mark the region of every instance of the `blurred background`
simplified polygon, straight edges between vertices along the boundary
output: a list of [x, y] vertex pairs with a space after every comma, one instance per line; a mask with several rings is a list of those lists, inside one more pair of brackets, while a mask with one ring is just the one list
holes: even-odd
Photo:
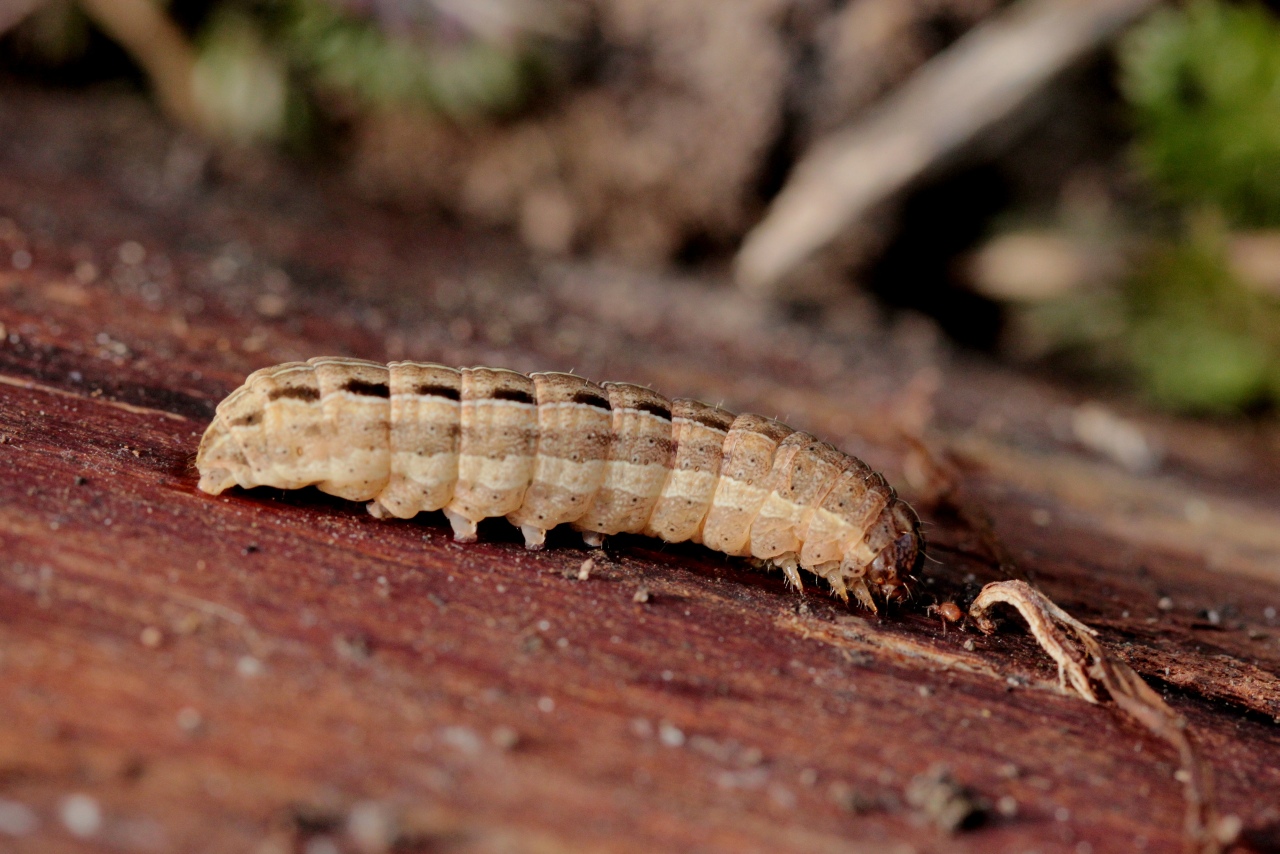
[[[1280, 392], [1280, 20], [1266, 5], [1206, 0], [1167, 5], [1146, 0], [688, 0], [0, 0], [0, 73], [9, 92], [83, 93], [104, 106], [50, 121], [99, 123], [114, 140], [158, 116], [178, 134], [158, 151], [167, 193], [255, 178], [284, 161], [294, 182], [335, 182], [404, 222], [514, 236], [537, 264], [589, 258], [627, 269], [701, 278], [804, 318], [853, 312], [872, 325], [907, 313], [927, 316], [957, 344], [1091, 387], [1103, 386], [1181, 412], [1224, 415], [1273, 411]], [[31, 257], [11, 219], [3, 238], [15, 267]], [[266, 317], [284, 310], [284, 280], [257, 296]]]

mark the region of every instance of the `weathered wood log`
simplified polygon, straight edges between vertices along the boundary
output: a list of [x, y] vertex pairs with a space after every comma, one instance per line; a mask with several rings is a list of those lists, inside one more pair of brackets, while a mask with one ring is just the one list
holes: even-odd
[[[1080, 394], [946, 352], [910, 323], [882, 329], [853, 315], [801, 326], [742, 304], [732, 291], [578, 267], [535, 270], [495, 238], [460, 235], [362, 206], [339, 189], [274, 168], [204, 184], [172, 184], [181, 142], [115, 120], [129, 105], [10, 90], [0, 107], [0, 729], [0, 844], [12, 850], [291, 851], [322, 837], [348, 850], [1072, 851], [1177, 850], [1184, 814], [1175, 753], [1143, 730], [1061, 691], [1054, 667], [1015, 620], [990, 637], [942, 623], [926, 606], [968, 601], [1011, 562], [1146, 679], [1189, 724], [1216, 775], [1222, 810], [1239, 816], [1253, 850], [1280, 845], [1279, 739], [1280, 469], [1277, 426], [1187, 423], [1111, 404], [1164, 452], [1155, 472], [1126, 471], [1054, 430]], [[442, 517], [391, 523], [315, 491], [199, 493], [190, 460], [215, 403], [255, 367], [323, 352], [558, 369], [626, 379], [786, 419], [869, 461], [920, 499], [930, 485], [911, 455], [920, 438], [955, 466], [951, 504], [925, 511], [932, 558], [911, 602], [874, 616], [698, 547], [621, 537], [600, 555], [553, 531], [545, 551], [530, 554], [504, 523], [483, 524], [478, 544], [455, 545]], [[917, 400], [922, 369], [941, 371], [936, 397]]]

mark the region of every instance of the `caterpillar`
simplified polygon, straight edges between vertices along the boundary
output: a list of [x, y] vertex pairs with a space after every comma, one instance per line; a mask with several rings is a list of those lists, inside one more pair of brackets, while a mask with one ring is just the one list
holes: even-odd
[[407, 361], [382, 364], [349, 358], [320, 357], [257, 370], [219, 405], [198, 449], [199, 490], [216, 495], [233, 486], [293, 489], [308, 486], [351, 501], [365, 501], [372, 516], [407, 519], [423, 511], [443, 510], [458, 541], [475, 541], [478, 521], [502, 515], [522, 530], [528, 549], [542, 548], [547, 530], [567, 523], [582, 533], [588, 545], [599, 546], [605, 534], [638, 533], [671, 542], [694, 541], [723, 553], [768, 561], [782, 570], [792, 588], [801, 589], [800, 567], [824, 579], [844, 602], [851, 591], [862, 605], [875, 611], [875, 592], [887, 602], [906, 595], [905, 584], [924, 556], [918, 517], [877, 471], [813, 436], [756, 414], [739, 415], [690, 399], [670, 400], [645, 387], [622, 383], [596, 384], [570, 373], [522, 373], [488, 367], [457, 368]]

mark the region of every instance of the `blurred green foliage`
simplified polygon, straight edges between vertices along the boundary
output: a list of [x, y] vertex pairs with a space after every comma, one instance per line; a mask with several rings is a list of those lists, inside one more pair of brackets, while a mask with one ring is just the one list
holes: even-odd
[[1238, 6], [1212, 0], [1196, 0], [1183, 9], [1160, 9], [1126, 39], [1121, 48], [1121, 89], [1132, 107], [1137, 129], [1136, 150], [1141, 166], [1166, 197], [1180, 203], [1217, 205], [1234, 225], [1280, 226], [1280, 24], [1264, 7], [1250, 5]]
[[1126, 38], [1120, 48], [1121, 90], [1130, 104], [1136, 131], [1134, 150], [1137, 162], [1159, 197], [1183, 210], [1174, 237], [1162, 237], [1138, 259], [1118, 301], [1111, 303], [1123, 332], [1112, 341], [1121, 360], [1131, 366], [1155, 400], [1175, 409], [1223, 412], [1280, 400], [1280, 306], [1275, 297], [1244, 286], [1229, 266], [1226, 251], [1227, 229], [1280, 227], [1280, 23], [1263, 7], [1195, 0], [1182, 9], [1160, 8]]
[[[336, 111], [344, 121], [363, 109], [416, 109], [457, 120], [506, 114], [523, 105], [551, 68], [552, 46], [563, 30], [557, 4], [511, 0], [491, 0], [475, 4], [442, 0], [193, 0], [184, 4], [155, 1], [180, 15], [197, 53], [193, 87], [210, 134], [240, 142], [283, 139], [299, 143], [319, 124], [311, 121], [316, 109]], [[85, 60], [91, 66], [101, 55], [84, 56], [91, 31], [89, 20], [72, 0], [47, 0], [6, 42], [6, 57], [46, 71]], [[156, 50], [170, 49], [157, 42]]]
[[1126, 354], [1156, 401], [1172, 408], [1211, 412], [1227, 412], [1257, 403], [1280, 401], [1280, 304], [1273, 297], [1243, 287], [1228, 265], [1223, 231], [1212, 223], [1200, 223], [1182, 242], [1163, 244], [1150, 251], [1125, 289], [1125, 314], [1130, 328], [1123, 341]]
[[222, 0], [201, 27], [197, 36], [200, 55], [195, 83], [202, 103], [220, 135], [242, 141], [288, 137], [296, 143], [312, 129], [309, 98], [329, 107], [368, 109], [419, 109], [457, 120], [507, 113], [523, 103], [538, 78], [537, 42], [515, 29], [498, 37], [470, 29], [465, 21], [443, 11], [409, 20], [407, 15], [379, 18], [378, 11], [431, 7], [402, 0], [353, 9], [336, 0]]
[[537, 65], [531, 46], [516, 40], [503, 43], [486, 40], [441, 17], [436, 26], [400, 27], [388, 26], [376, 18], [356, 15], [327, 0], [286, 0], [276, 17], [275, 33], [293, 61], [319, 85], [355, 96], [365, 102], [376, 106], [419, 105], [456, 118], [509, 111], [523, 101], [534, 78]]

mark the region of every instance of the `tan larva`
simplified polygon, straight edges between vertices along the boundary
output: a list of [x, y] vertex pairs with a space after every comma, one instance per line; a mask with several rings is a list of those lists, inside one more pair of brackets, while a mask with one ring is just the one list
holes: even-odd
[[900, 597], [923, 549], [916, 514], [873, 469], [816, 438], [759, 415], [738, 415], [692, 400], [666, 398], [646, 388], [620, 383], [597, 385], [574, 375], [394, 362], [388, 366], [347, 358], [317, 358], [258, 370], [220, 404], [196, 457], [202, 491], [217, 494], [231, 486], [311, 487], [347, 499], [367, 502], [372, 515], [409, 518], [422, 511], [444, 510], [459, 541], [474, 541], [479, 520], [502, 515], [521, 528], [528, 548], [541, 548], [547, 529], [570, 523], [594, 546], [610, 533], [639, 533], [672, 542], [691, 540], [722, 552], [772, 561], [798, 589], [801, 567], [825, 579], [844, 600], [850, 591], [866, 606], [874, 609], [873, 589], [889, 600]]

